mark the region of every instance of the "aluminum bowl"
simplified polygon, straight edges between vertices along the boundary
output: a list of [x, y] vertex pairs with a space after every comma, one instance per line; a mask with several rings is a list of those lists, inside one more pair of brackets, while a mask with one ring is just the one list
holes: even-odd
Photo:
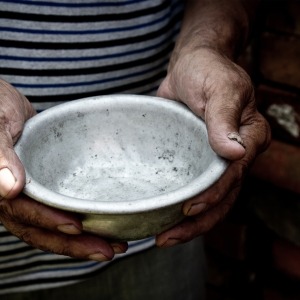
[[183, 202], [208, 188], [222, 175], [228, 164], [212, 150], [208, 142], [206, 127], [203, 121], [192, 113], [187, 107], [180, 103], [156, 97], [132, 95], [110, 95], [81, 99], [58, 105], [38, 114], [26, 122], [23, 133], [15, 147], [16, 152], [24, 166], [26, 174], [25, 194], [47, 205], [61, 209], [78, 213], [82, 216], [84, 230], [112, 239], [123, 240], [136, 240], [155, 235], [175, 225], [183, 219], [182, 208]]

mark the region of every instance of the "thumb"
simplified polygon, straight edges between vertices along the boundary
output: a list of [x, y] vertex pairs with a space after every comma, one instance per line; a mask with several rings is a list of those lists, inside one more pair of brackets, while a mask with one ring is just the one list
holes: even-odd
[[25, 174], [23, 166], [14, 150], [13, 146], [13, 142], [11, 137], [8, 132], [3, 132], [0, 126], [0, 198], [6, 198], [8, 199], [16, 197], [22, 190], [24, 186], [25, 182]]
[[[229, 160], [237, 160], [242, 158], [245, 154], [245, 146], [242, 138], [239, 134], [239, 129], [242, 111], [242, 108], [236, 103], [240, 103], [239, 99], [236, 101], [232, 101], [231, 97], [231, 93], [216, 93], [215, 97], [221, 96], [226, 98], [230, 101], [224, 101], [224, 99], [214, 99], [214, 101], [208, 101], [205, 110], [205, 120], [207, 128], [210, 145], [217, 154]], [[157, 92], [157, 96], [169, 99], [177, 99], [176, 95], [170, 85], [170, 78], [168, 74], [167, 76], [162, 82]], [[196, 108], [191, 110], [199, 116], [202, 114], [197, 111], [197, 105]], [[189, 99], [181, 102], [188, 104], [193, 101]], [[225, 103], [228, 107], [224, 107]], [[189, 106], [193, 108], [193, 105]]]
[[[227, 159], [232, 160], [238, 160], [245, 156], [246, 150], [246, 146], [244, 142], [241, 129], [241, 122], [242, 108], [238, 106], [233, 106], [234, 102], [228, 101], [226, 102], [222, 101], [223, 105], [218, 105], [218, 101], [210, 101], [206, 107], [205, 116], [205, 120], [208, 132], [209, 141], [212, 148], [217, 154]], [[225, 106], [224, 103], [228, 103]]]

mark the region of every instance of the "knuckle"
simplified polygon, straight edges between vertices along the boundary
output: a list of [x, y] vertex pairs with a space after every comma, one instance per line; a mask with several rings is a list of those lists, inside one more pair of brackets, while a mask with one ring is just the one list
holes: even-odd
[[[37, 247], [37, 245], [35, 245], [34, 240], [33, 234], [32, 234], [31, 230], [27, 230], [23, 228], [23, 229], [18, 230], [18, 232], [15, 232], [16, 237], [17, 236], [23, 241], [29, 245], [35, 247]], [[39, 249], [41, 248], [39, 247], [38, 247]]]
[[10, 200], [8, 200], [4, 198], [0, 199], [0, 205], [1, 219], [9, 220], [10, 219], [14, 219], [15, 217], [15, 215], [13, 207], [11, 204]]

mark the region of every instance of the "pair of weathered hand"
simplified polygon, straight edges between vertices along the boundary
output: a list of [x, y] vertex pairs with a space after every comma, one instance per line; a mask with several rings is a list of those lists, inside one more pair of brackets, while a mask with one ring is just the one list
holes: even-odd
[[[166, 247], [188, 241], [208, 231], [224, 218], [232, 206], [240, 190], [242, 181], [249, 167], [257, 155], [267, 147], [270, 140], [270, 131], [267, 122], [257, 110], [253, 86], [249, 77], [244, 70], [234, 63], [230, 59], [214, 50], [205, 47], [189, 51], [171, 60], [167, 76], [160, 86], [158, 96], [183, 102], [196, 114], [206, 122], [210, 144], [216, 153], [231, 161], [227, 170], [220, 180], [203, 193], [185, 202], [183, 206], [183, 211], [187, 218], [180, 224], [156, 237], [156, 244], [160, 247]], [[9, 84], [0, 80], [0, 192], [1, 196], [0, 205], [0, 220], [9, 231], [31, 245], [40, 249], [74, 257], [91, 259], [103, 261], [112, 259], [115, 254], [125, 252], [127, 248], [127, 243], [112, 243], [102, 238], [83, 232], [81, 222], [75, 215], [42, 205], [20, 193], [24, 184], [24, 170], [14, 151], [13, 145], [21, 134], [23, 126], [26, 120], [33, 116], [35, 112], [28, 100]]]

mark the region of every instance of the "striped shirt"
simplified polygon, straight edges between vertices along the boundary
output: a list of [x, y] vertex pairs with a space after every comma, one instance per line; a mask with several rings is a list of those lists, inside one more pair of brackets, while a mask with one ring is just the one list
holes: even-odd
[[[38, 111], [63, 102], [90, 96], [117, 93], [154, 94], [165, 75], [169, 56], [179, 29], [183, 7], [182, 0], [113, 0], [0, 0], [0, 77], [13, 85], [27, 97]], [[8, 232], [0, 222], [0, 294], [60, 286], [88, 278], [96, 273], [110, 262], [101, 263], [92, 261], [85, 261], [45, 252], [32, 248]], [[138, 252], [154, 245], [154, 237], [143, 240], [130, 242], [127, 254], [117, 255], [116, 259]]]

